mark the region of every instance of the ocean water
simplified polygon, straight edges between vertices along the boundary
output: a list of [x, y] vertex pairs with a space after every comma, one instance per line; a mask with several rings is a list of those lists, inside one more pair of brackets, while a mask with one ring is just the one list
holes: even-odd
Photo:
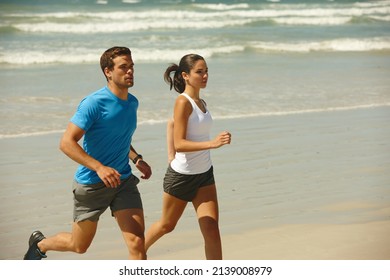
[[0, 2], [0, 139], [62, 132], [80, 101], [85, 95], [105, 85], [105, 81], [98, 64], [101, 53], [113, 45], [124, 45], [131, 48], [136, 65], [135, 85], [130, 91], [140, 99], [139, 125], [165, 122], [171, 115], [175, 95], [163, 81], [162, 74], [170, 62], [177, 62], [186, 53], [197, 53], [205, 57], [209, 67], [210, 77], [208, 86], [203, 95], [215, 119], [271, 115], [282, 115], [383, 106], [390, 107], [390, 1], [352, 1], [348, 0], [320, 1], [303, 0], [217, 1], [188, 1], [172, 0], [160, 1], [138, 0], [65, 0], [58, 1], [40, 0], [12, 0]]

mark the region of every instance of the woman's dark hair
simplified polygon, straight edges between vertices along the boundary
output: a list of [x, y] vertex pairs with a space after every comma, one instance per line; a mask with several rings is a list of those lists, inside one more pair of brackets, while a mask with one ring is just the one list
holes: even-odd
[[[115, 46], [105, 51], [102, 55], [100, 59], [100, 65], [104, 75], [106, 76], [104, 72], [104, 70], [106, 67], [110, 70], [112, 70], [114, 66], [114, 64], [113, 59], [114, 59], [119, 56], [127, 55], [131, 56], [131, 52], [129, 48], [125, 47], [121, 47]], [[107, 77], [106, 78], [108, 81]]]
[[[183, 57], [180, 61], [179, 65], [172, 63], [166, 70], [164, 74], [164, 79], [166, 83], [170, 85], [170, 89], [174, 88], [178, 93], [183, 93], [185, 89], [186, 83], [185, 85], [185, 81], [182, 76], [182, 72], [188, 73], [189, 74], [191, 69], [193, 68], [197, 61], [205, 59], [201, 56], [196, 54], [188, 54]], [[172, 80], [171, 73], [172, 72], [174, 72], [173, 78]]]

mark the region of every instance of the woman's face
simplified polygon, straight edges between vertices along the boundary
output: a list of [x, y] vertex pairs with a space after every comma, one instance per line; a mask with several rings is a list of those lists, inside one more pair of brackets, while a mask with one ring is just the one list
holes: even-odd
[[193, 68], [191, 70], [189, 74], [184, 74], [184, 79], [186, 80], [187, 84], [195, 88], [205, 88], [207, 84], [208, 78], [208, 68], [206, 62], [203, 60], [198, 60], [195, 64]]

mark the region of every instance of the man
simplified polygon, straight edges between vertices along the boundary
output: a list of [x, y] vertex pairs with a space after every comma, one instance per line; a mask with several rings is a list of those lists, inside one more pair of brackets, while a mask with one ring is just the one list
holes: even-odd
[[[128, 248], [130, 259], [146, 259], [144, 244], [144, 218], [141, 198], [137, 186], [139, 179], [133, 175], [129, 163], [129, 157], [141, 173], [141, 178], [149, 179], [152, 173], [150, 166], [142, 158], [131, 145], [131, 140], [136, 127], [138, 100], [128, 92], [128, 88], [132, 87], [134, 83], [134, 65], [130, 50], [125, 47], [113, 47], [104, 52], [100, 60], [101, 67], [107, 81], [107, 86], [95, 92], [83, 99], [67, 127], [60, 142], [60, 149], [73, 160], [80, 164], [75, 175], [75, 181], [73, 186], [74, 202], [74, 221], [71, 232], [61, 233], [47, 239], [40, 231], [34, 231], [29, 240], [29, 248], [23, 259], [38, 260], [46, 257], [46, 251], [70, 251], [78, 253], [83, 253], [87, 251], [95, 235], [100, 215], [109, 207], [118, 224]], [[83, 149], [77, 142], [84, 136]]]

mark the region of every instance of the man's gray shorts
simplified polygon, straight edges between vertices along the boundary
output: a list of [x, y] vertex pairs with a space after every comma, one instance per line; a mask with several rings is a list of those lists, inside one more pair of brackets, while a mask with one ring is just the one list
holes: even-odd
[[86, 185], [77, 183], [75, 180], [73, 184], [74, 204], [74, 222], [78, 222], [86, 220], [94, 221], [98, 221], [101, 214], [109, 207], [110, 207], [112, 214], [116, 211], [126, 209], [130, 209], [135, 208], [142, 209], [142, 203], [140, 194], [137, 187], [140, 180], [132, 174], [129, 178], [123, 180], [117, 188], [109, 188], [105, 186], [103, 182], [95, 184]]

